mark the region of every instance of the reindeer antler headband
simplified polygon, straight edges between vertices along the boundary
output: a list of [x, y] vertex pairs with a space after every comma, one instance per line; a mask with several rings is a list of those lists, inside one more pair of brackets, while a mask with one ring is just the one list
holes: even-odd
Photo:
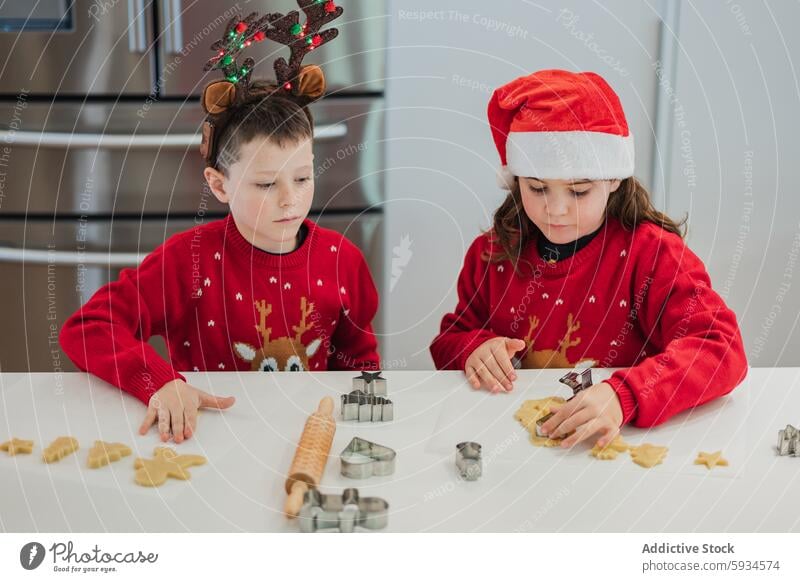
[[[255, 11], [242, 20], [237, 15], [230, 20], [222, 38], [210, 46], [217, 54], [204, 65], [204, 72], [215, 68], [223, 70], [225, 78], [208, 84], [202, 93], [201, 104], [207, 116], [203, 126], [201, 153], [208, 166], [215, 166], [217, 151], [217, 139], [234, 109], [246, 103], [276, 95], [288, 97], [303, 107], [324, 95], [326, 84], [322, 70], [316, 65], [301, 65], [307, 54], [337, 37], [339, 31], [335, 28], [320, 31], [322, 27], [341, 16], [343, 9], [332, 0], [297, 0], [299, 7], [305, 15], [305, 23], [301, 25], [299, 12], [294, 10], [285, 15], [280, 13], [270, 13], [260, 17]], [[291, 48], [288, 63], [282, 56], [274, 61], [276, 83], [274, 87], [255, 86], [250, 80], [255, 61], [248, 57], [239, 65], [236, 58], [251, 44], [261, 42], [267, 38]]]

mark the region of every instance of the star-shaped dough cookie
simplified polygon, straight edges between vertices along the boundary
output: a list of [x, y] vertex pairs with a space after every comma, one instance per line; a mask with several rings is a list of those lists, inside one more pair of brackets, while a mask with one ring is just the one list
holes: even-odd
[[630, 449], [630, 454], [633, 461], [640, 466], [647, 468], [651, 468], [656, 465], [661, 463], [666, 456], [668, 448], [649, 444], [644, 444]]
[[694, 464], [705, 464], [709, 470], [716, 466], [728, 466], [728, 461], [722, 457], [721, 450], [713, 453], [699, 452], [697, 459], [694, 462]]
[[59, 437], [50, 444], [43, 452], [42, 458], [45, 463], [51, 463], [59, 461], [68, 455], [78, 450], [79, 446], [77, 439], [70, 437]]
[[134, 465], [136, 470], [135, 479], [136, 483], [142, 486], [160, 486], [170, 477], [181, 480], [186, 480], [190, 478], [188, 467], [205, 464], [206, 459], [199, 455], [178, 455], [173, 449], [166, 447], [157, 447], [154, 451], [154, 459], [136, 458]]
[[21, 440], [23, 439], [12, 438], [10, 441], [0, 444], [0, 450], [7, 452], [9, 456], [13, 456], [17, 454], [31, 454], [33, 449], [34, 441], [30, 440]]
[[132, 451], [128, 446], [120, 443], [108, 443], [101, 441], [95, 441], [93, 447], [90, 449], [88, 457], [88, 468], [99, 468], [119, 460], [123, 457], [130, 455]]
[[596, 443], [589, 453], [598, 459], [603, 460], [611, 460], [616, 459], [619, 453], [628, 451], [631, 448], [629, 444], [625, 443], [621, 436], [622, 435], [617, 435], [613, 441], [609, 443], [601, 449]]

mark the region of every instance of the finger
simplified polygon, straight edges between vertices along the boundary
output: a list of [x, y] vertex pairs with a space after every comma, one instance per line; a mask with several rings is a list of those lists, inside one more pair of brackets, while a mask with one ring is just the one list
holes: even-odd
[[509, 358], [514, 355], [518, 352], [526, 347], [525, 341], [516, 338], [514, 339], [507, 339], [504, 346]]
[[516, 380], [516, 374], [512, 363], [507, 351], [499, 347], [492, 351], [495, 358], [504, 375], [509, 381], [508, 390], [512, 387], [511, 381]]
[[474, 367], [470, 365], [466, 369], [467, 378], [472, 388], [476, 390], [480, 388], [481, 385], [479, 377]]
[[140, 427], [139, 431], [140, 435], [144, 435], [155, 422], [157, 417], [158, 409], [154, 406], [149, 406], [145, 417], [143, 422]]
[[494, 377], [489, 371], [486, 367], [485, 363], [482, 361], [476, 371], [478, 374], [481, 381], [481, 385], [488, 390], [493, 393], [499, 391], [500, 387]]
[[576, 428], [575, 432], [569, 437], [563, 440], [560, 445], [563, 448], [570, 448], [586, 439], [602, 429], [602, 425], [598, 419], [593, 419]]
[[178, 405], [179, 407], [172, 411], [171, 412], [171, 427], [173, 438], [176, 444], [183, 442], [184, 438], [184, 410], [182, 406]]
[[167, 442], [169, 439], [170, 417], [170, 412], [167, 408], [163, 407], [158, 409], [158, 428], [162, 442]]
[[227, 397], [217, 397], [199, 390], [200, 396], [199, 408], [207, 408], [226, 409], [233, 405], [235, 401], [235, 398], [231, 396]]
[[578, 410], [563, 421], [556, 428], [552, 430], [549, 436], [553, 438], [560, 438], [565, 435], [569, 434], [578, 427], [597, 417], [589, 410], [583, 408]]
[[597, 444], [598, 448], [604, 448], [614, 440], [620, 432], [619, 427], [614, 427], [610, 425], [603, 431], [603, 435], [598, 439]]
[[187, 407], [184, 411], [185, 423], [184, 434], [185, 438], [189, 438], [196, 432], [197, 422], [197, 409], [191, 407]]
[[542, 433], [547, 435], [562, 423], [567, 418], [573, 414], [578, 409], [578, 402], [573, 399], [561, 405], [551, 405], [550, 409], [554, 414], [551, 418], [542, 425], [540, 429]]
[[493, 378], [493, 380], [498, 389], [504, 389], [509, 390], [511, 387], [511, 383], [506, 377], [500, 365], [495, 358], [494, 355], [488, 355], [484, 361], [485, 366]]

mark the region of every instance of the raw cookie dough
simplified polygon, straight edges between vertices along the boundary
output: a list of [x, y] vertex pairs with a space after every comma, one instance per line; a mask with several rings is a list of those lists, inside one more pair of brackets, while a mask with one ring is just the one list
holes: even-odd
[[603, 460], [611, 460], [616, 459], [619, 453], [628, 451], [631, 448], [629, 444], [625, 443], [621, 436], [622, 435], [617, 435], [613, 441], [609, 443], [601, 449], [596, 443], [589, 453], [598, 459]]
[[530, 433], [530, 441], [534, 446], [549, 447], [558, 447], [563, 439], [553, 439], [546, 437], [541, 437], [536, 434], [536, 421], [552, 412], [566, 401], [560, 397], [549, 397], [542, 399], [524, 401], [521, 406], [514, 415], [514, 418], [520, 422]]
[[728, 461], [722, 457], [721, 451], [716, 451], [718, 452], [710, 453], [700, 452], [694, 464], [705, 464], [709, 470], [716, 466], [728, 466]]
[[656, 465], [661, 463], [666, 456], [668, 448], [649, 444], [644, 444], [630, 449], [630, 454], [634, 463], [646, 468], [651, 468]]
[[70, 437], [59, 437], [48, 446], [43, 452], [42, 458], [45, 463], [51, 463], [59, 461], [68, 455], [78, 450], [79, 446], [77, 439]]
[[7, 451], [9, 456], [13, 456], [17, 454], [31, 454], [33, 449], [34, 442], [31, 440], [24, 440], [11, 437], [13, 438], [10, 441], [0, 444], [0, 450]]
[[205, 464], [206, 459], [198, 455], [178, 455], [173, 449], [166, 447], [157, 447], [154, 451], [154, 459], [136, 458], [134, 465], [136, 470], [135, 479], [136, 483], [142, 486], [160, 486], [170, 477], [182, 480], [186, 480], [190, 478], [188, 467]]
[[95, 469], [107, 465], [112, 462], [118, 461], [123, 457], [130, 455], [132, 451], [128, 446], [120, 443], [108, 443], [101, 441], [95, 441], [93, 447], [90, 449], [88, 457], [88, 467]]

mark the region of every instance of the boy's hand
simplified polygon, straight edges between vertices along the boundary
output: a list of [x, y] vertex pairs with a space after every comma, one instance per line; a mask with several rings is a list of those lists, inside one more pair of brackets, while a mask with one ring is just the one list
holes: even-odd
[[511, 359], [514, 354], [526, 347], [524, 340], [502, 337], [498, 337], [486, 341], [473, 351], [466, 361], [465, 372], [472, 387], [477, 390], [482, 386], [494, 393], [504, 390], [511, 391], [513, 387], [512, 382], [517, 378]]
[[157, 420], [160, 435], [163, 442], [168, 441], [171, 434], [176, 444], [192, 436], [196, 430], [197, 420], [197, 412], [199, 408], [208, 408], [227, 409], [235, 403], [235, 397], [215, 397], [178, 379], [166, 384], [150, 398], [146, 416], [140, 428], [140, 434], [144, 435]]
[[612, 441], [618, 433], [623, 417], [622, 409], [615, 391], [608, 383], [600, 382], [580, 392], [572, 399], [559, 407], [553, 416], [541, 426], [540, 431], [551, 438], [559, 438], [574, 431], [575, 432], [561, 442], [561, 447], [570, 447], [601, 431], [602, 435], [597, 442], [598, 446], [603, 447]]

